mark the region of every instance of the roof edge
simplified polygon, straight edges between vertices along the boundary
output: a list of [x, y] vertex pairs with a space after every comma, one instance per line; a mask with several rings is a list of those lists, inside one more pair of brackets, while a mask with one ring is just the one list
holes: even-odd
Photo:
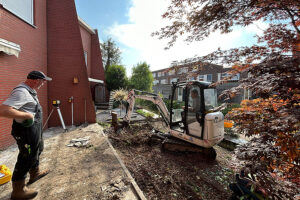
[[78, 20], [80, 25], [88, 31], [89, 33], [94, 34], [95, 34], [95, 30], [90, 26], [82, 19], [78, 16]]

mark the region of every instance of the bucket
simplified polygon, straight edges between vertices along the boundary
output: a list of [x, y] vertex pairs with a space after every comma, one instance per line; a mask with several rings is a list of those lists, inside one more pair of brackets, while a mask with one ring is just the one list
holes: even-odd
[[5, 165], [0, 165], [0, 185], [4, 184], [10, 181], [12, 177], [12, 173], [9, 168]]

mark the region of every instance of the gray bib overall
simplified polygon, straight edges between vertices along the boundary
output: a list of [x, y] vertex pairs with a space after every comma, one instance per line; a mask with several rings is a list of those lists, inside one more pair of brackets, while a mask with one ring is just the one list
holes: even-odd
[[20, 180], [25, 179], [28, 172], [31, 168], [36, 168], [39, 164], [39, 157], [42, 151], [44, 146], [43, 142], [42, 129], [42, 125], [43, 121], [42, 116], [43, 116], [42, 112], [42, 108], [37, 98], [36, 94], [32, 92], [25, 87], [19, 86], [15, 88], [23, 88], [27, 89], [34, 99], [36, 101], [37, 105], [36, 105], [34, 121], [33, 125], [29, 127], [25, 127], [20, 124], [14, 120], [12, 126], [12, 130], [11, 134], [15, 139], [17, 143], [19, 149], [19, 153], [13, 174], [12, 181], [16, 181]]

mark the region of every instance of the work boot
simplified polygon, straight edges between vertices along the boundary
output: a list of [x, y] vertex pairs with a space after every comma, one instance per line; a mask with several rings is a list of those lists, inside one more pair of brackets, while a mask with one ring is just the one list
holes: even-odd
[[11, 200], [30, 199], [32, 199], [37, 196], [38, 192], [28, 188], [25, 185], [25, 179], [17, 181], [13, 181], [12, 184], [13, 190], [11, 196]]
[[49, 173], [49, 170], [48, 169], [42, 170], [39, 169], [39, 167], [35, 167], [37, 168], [33, 168], [29, 170], [30, 178], [28, 183], [27, 183], [28, 185], [33, 183], [39, 179], [45, 176]]

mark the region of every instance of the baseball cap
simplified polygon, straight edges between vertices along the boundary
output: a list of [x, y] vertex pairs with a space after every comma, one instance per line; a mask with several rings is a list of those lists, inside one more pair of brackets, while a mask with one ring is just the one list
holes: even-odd
[[51, 78], [46, 76], [43, 72], [39, 71], [32, 71], [28, 74], [27, 79], [35, 79], [33, 80], [37, 79], [41, 79], [45, 80], [50, 81], [53, 79]]

